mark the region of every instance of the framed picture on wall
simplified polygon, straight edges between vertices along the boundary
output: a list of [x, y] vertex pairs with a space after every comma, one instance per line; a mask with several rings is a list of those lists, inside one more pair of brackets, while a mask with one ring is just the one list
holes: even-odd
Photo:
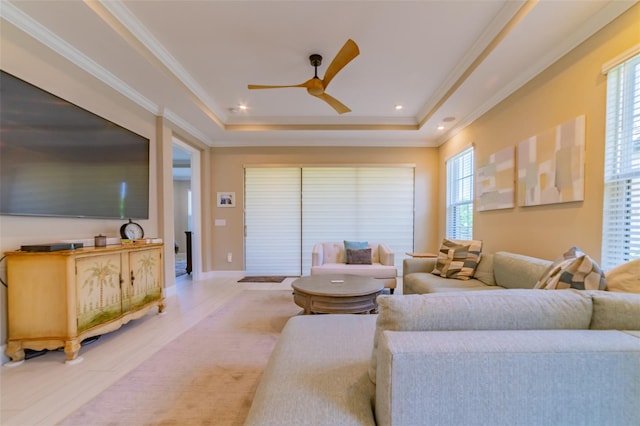
[[218, 192], [217, 195], [217, 207], [235, 207], [236, 203], [235, 192]]

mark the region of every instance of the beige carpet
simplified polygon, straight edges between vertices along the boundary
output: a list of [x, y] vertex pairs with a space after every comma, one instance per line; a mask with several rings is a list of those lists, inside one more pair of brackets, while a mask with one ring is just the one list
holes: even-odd
[[141, 365], [62, 422], [61, 425], [214, 425], [219, 426], [243, 424], [249, 409], [253, 395], [269, 356], [286, 321], [301, 311], [293, 302], [290, 290], [261, 291], [257, 290], [244, 290], [241, 294], [173, 341]]

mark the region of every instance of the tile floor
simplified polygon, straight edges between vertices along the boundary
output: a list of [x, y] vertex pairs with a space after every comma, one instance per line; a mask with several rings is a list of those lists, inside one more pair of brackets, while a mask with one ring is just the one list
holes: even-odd
[[197, 323], [244, 289], [288, 289], [293, 279], [289, 278], [282, 283], [272, 284], [237, 283], [237, 278], [230, 277], [209, 279], [193, 282], [189, 276], [178, 278], [175, 294], [167, 298], [165, 313], [158, 316], [155, 309], [142, 318], [132, 321], [116, 331], [102, 336], [94, 342], [83, 346], [80, 352], [83, 362], [73, 365], [64, 364], [65, 357], [63, 351], [51, 351], [42, 356], [30, 359], [15, 367], [0, 366], [0, 424], [7, 426], [55, 425], [143, 362], [175, 338]]

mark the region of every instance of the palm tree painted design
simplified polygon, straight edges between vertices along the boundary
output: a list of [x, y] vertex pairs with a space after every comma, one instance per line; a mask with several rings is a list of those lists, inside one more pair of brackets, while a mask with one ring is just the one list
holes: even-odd
[[153, 283], [154, 275], [154, 271], [156, 263], [156, 257], [152, 254], [146, 254], [138, 263], [139, 267], [136, 274], [138, 278], [139, 277], [144, 281], [144, 285], [145, 293], [149, 286], [149, 278]]
[[92, 267], [88, 268], [90, 274], [84, 282], [82, 287], [89, 287], [89, 294], [91, 294], [95, 288], [94, 284], [97, 284], [99, 292], [99, 310], [103, 312], [104, 304], [104, 291], [105, 287], [115, 288], [119, 283], [119, 279], [114, 280], [114, 276], [118, 278], [119, 276], [119, 271], [116, 265], [113, 265], [110, 260], [105, 264], [99, 263], [95, 263]]

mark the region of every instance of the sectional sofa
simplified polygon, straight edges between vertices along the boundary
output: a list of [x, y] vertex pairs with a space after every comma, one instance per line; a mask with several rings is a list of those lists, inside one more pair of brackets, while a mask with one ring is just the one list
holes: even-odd
[[472, 278], [468, 280], [441, 277], [432, 273], [436, 263], [436, 258], [412, 258], [403, 260], [403, 294], [417, 294], [460, 291], [476, 291], [523, 288], [532, 289], [545, 271], [553, 262], [548, 260], [502, 251], [482, 255]]
[[319, 315], [294, 317], [287, 322], [258, 387], [245, 425], [412, 425], [638, 425], [640, 412], [640, 295], [601, 291], [497, 289], [492, 291], [455, 291], [432, 294], [379, 296], [379, 315]]

